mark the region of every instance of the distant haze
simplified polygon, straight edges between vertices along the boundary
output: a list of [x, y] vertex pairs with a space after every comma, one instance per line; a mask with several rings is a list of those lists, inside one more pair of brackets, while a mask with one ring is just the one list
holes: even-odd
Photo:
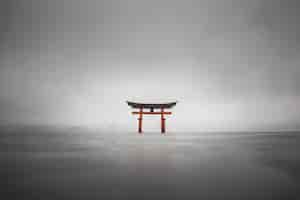
[[[187, 0], [27, 0], [5, 0], [1, 3], [0, 14], [0, 124], [96, 125], [105, 128], [113, 128], [125, 130], [135, 130], [137, 121], [126, 104], [126, 100], [159, 101], [180, 100], [172, 116], [167, 119], [167, 126], [171, 131], [194, 130], [291, 130], [300, 129], [300, 4], [298, 0], [201, 0], [195, 1]], [[159, 127], [159, 120], [154, 117], [144, 122], [149, 129]]]

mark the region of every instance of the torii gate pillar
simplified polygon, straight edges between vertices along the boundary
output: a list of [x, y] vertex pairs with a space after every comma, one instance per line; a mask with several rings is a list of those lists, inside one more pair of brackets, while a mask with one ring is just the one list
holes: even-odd
[[139, 116], [138, 121], [138, 131], [141, 135], [142, 131], [142, 127], [143, 113], [143, 108], [140, 108]]
[[164, 117], [164, 110], [165, 109], [161, 108], [161, 133], [164, 134], [165, 132], [165, 121], [166, 119]]

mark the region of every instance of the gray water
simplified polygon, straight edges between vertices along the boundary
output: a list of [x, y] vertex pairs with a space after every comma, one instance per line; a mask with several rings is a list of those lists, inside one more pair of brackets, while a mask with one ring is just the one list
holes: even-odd
[[3, 199], [127, 199], [265, 199], [300, 199], [300, 133], [295, 132], [241, 133], [168, 133], [164, 137], [158, 133], [146, 133], [142, 135], [135, 133], [120, 133], [79, 128], [23, 127], [3, 128], [0, 132], [0, 186]]

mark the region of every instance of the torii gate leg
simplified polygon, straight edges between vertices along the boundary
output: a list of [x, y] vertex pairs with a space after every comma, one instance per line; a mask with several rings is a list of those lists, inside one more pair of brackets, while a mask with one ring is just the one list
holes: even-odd
[[138, 124], [138, 131], [141, 135], [142, 131], [142, 122], [143, 116], [142, 111], [143, 113], [143, 108], [140, 108], [140, 111], [138, 121], [139, 121]]
[[165, 123], [164, 112], [164, 108], [161, 108], [161, 133], [164, 134], [165, 132]]

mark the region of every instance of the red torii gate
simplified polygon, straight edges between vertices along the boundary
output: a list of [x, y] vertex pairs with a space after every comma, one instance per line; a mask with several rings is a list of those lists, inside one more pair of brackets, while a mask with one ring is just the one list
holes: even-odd
[[[139, 115], [138, 121], [138, 131], [141, 135], [142, 131], [142, 125], [143, 115], [161, 115], [161, 133], [164, 134], [166, 130], [165, 121], [164, 115], [170, 115], [173, 113], [164, 111], [164, 109], [169, 109], [176, 105], [177, 101], [176, 102], [164, 103], [156, 103], [158, 104], [152, 103], [139, 103], [127, 101], [127, 103], [130, 107], [139, 109], [139, 111], [134, 111], [131, 113], [135, 115], [135, 114]], [[155, 112], [154, 109], [160, 109], [160, 111], [159, 112]], [[150, 111], [144, 111], [144, 109], [150, 109]]]

